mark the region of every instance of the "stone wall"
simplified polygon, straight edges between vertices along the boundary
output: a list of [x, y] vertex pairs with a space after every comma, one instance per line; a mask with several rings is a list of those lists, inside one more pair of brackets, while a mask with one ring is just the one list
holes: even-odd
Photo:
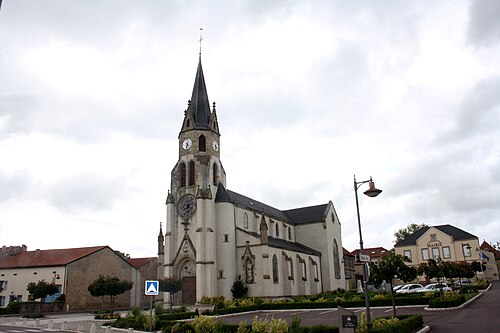
[[[98, 275], [118, 277], [121, 280], [132, 280], [134, 268], [120, 256], [107, 247], [103, 249], [67, 265], [66, 278], [66, 305], [69, 305], [69, 310], [83, 310], [100, 309], [102, 302], [101, 297], [92, 297], [88, 290], [88, 286], [100, 276]], [[132, 307], [130, 291], [121, 295], [114, 297], [114, 304], [115, 308], [128, 308]], [[104, 300], [105, 309], [110, 307], [110, 297], [106, 296]], [[133, 288], [138, 288], [135, 284]]]

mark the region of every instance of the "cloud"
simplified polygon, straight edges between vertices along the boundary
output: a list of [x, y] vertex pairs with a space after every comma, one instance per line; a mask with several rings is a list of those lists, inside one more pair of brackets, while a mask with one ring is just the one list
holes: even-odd
[[62, 180], [50, 186], [47, 192], [50, 204], [62, 211], [68, 213], [83, 213], [108, 210], [112, 208], [115, 202], [119, 201], [123, 194], [127, 189], [124, 179], [110, 179], [94, 174], [83, 173]]
[[473, 0], [469, 7], [469, 22], [467, 34], [468, 41], [475, 46], [486, 46], [491, 45], [496, 42], [500, 41], [500, 2], [495, 0]]
[[11, 173], [5, 173], [0, 170], [0, 202], [2, 202], [21, 197], [24, 194], [29, 191], [31, 185], [33, 181], [28, 171], [18, 171]]

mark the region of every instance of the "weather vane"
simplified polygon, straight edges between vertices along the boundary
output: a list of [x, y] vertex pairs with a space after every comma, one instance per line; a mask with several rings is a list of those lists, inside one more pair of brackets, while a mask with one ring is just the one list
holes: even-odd
[[201, 55], [202, 40], [203, 40], [202, 34], [203, 28], [200, 28], [200, 37], [199, 41], [200, 45], [200, 49], [199, 54]]

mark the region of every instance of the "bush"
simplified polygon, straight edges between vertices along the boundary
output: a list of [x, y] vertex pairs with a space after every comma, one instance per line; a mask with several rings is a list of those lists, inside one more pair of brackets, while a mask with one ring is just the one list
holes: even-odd
[[28, 318], [32, 319], [43, 318], [45, 317], [44, 314], [40, 313], [31, 313], [23, 315], [23, 318]]
[[234, 299], [237, 299], [242, 298], [247, 296], [248, 292], [248, 286], [245, 285], [241, 280], [241, 276], [238, 276], [238, 278], [233, 284], [231, 291]]
[[9, 302], [5, 309], [5, 314], [18, 314], [20, 311], [21, 307], [21, 303], [16, 301], [12, 302]]
[[[403, 315], [395, 317], [384, 317], [378, 318], [373, 321], [373, 326], [370, 332], [373, 333], [409, 333], [419, 328], [423, 325], [423, 317], [420, 315]], [[366, 319], [365, 311], [363, 312], [362, 317], [357, 329], [356, 328], [356, 333], [363, 333], [367, 332]]]
[[320, 325], [315, 325], [311, 326], [305, 326], [301, 328], [301, 333], [339, 333], [339, 328], [334, 326]]
[[460, 305], [464, 303], [465, 301], [465, 295], [461, 294], [460, 294], [453, 297], [442, 300], [440, 298], [436, 298], [432, 299], [429, 303], [429, 307], [432, 308], [440, 308], [455, 307]]

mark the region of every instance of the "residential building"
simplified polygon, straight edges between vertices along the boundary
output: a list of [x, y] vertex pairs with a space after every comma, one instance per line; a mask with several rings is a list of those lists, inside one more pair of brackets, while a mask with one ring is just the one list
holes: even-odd
[[346, 283], [346, 290], [348, 290], [355, 289], [357, 286], [355, 270], [355, 255], [350, 252], [344, 248], [343, 249], [344, 267]]
[[[200, 302], [203, 297], [223, 296], [232, 299], [231, 289], [234, 282], [239, 278], [249, 287], [248, 296], [277, 297], [312, 294], [346, 287], [342, 255], [341, 225], [332, 201], [312, 206], [282, 210], [226, 188], [226, 174], [221, 161], [221, 153], [223, 149], [215, 103], [210, 107], [200, 57], [191, 98], [185, 111], [178, 139], [178, 160], [171, 173], [171, 183], [166, 202], [167, 210], [165, 235], [160, 227], [158, 258], [164, 269], [162, 276], [182, 279], [184, 285], [180, 301], [185, 304]], [[250, 160], [257, 164], [256, 156], [249, 156]]]
[[499, 280], [500, 264], [500, 252], [487, 242], [484, 240], [480, 247], [479, 256], [480, 260], [485, 264], [485, 279], [489, 281]]
[[101, 275], [115, 276], [122, 280], [127, 280], [134, 283], [132, 290], [115, 298], [115, 306], [127, 308], [135, 306], [147, 306], [149, 302], [137, 295], [144, 294], [144, 279], [156, 279], [157, 258], [129, 259], [124, 257], [107, 246], [100, 246], [77, 248], [27, 251], [26, 245], [21, 250], [0, 259], [0, 307], [6, 307], [10, 301], [25, 301], [29, 300], [27, 288], [28, 283], [44, 280], [50, 283], [54, 283], [59, 289], [59, 293], [47, 297], [43, 302], [54, 302], [60, 295], [65, 294], [65, 310], [81, 310], [100, 309], [102, 300], [91, 296], [87, 289], [89, 285]]
[[478, 261], [479, 257], [479, 240], [476, 236], [454, 226], [447, 224], [435, 226], [424, 227], [416, 231], [404, 239], [395, 244], [395, 253], [403, 255], [407, 257], [411, 260], [411, 264], [417, 266], [422, 262], [426, 262], [430, 259], [441, 259], [445, 261], [464, 261], [469, 262]]
[[[369, 248], [363, 248], [363, 255], [369, 256], [369, 262], [377, 263], [381, 261], [384, 256], [390, 253], [390, 251], [382, 247], [373, 247]], [[356, 281], [362, 281], [363, 273], [363, 263], [359, 259], [360, 249], [357, 249], [351, 252], [355, 257], [354, 265]], [[360, 283], [356, 282], [356, 285]]]

